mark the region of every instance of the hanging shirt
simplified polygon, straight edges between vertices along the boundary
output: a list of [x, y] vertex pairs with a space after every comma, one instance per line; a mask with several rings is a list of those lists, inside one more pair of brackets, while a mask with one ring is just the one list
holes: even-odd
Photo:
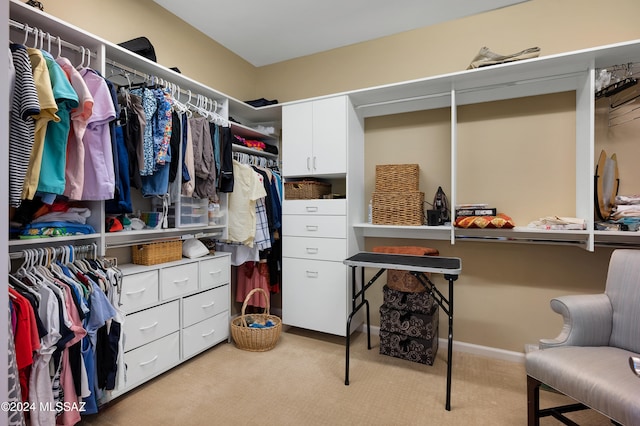
[[10, 110], [9, 159], [9, 205], [15, 207], [20, 205], [22, 190], [27, 172], [34, 141], [35, 123], [34, 117], [40, 114], [40, 106], [28, 53], [26, 47], [11, 43], [12, 61], [15, 71], [14, 91]]
[[143, 130], [143, 161], [139, 163], [140, 171], [140, 176], [148, 176], [152, 175], [155, 169], [154, 141], [153, 132], [153, 121], [152, 121], [157, 109], [157, 101], [152, 91], [146, 88], [131, 89], [131, 93], [140, 97], [142, 108], [144, 112], [144, 121], [146, 124]]
[[65, 186], [65, 170], [67, 141], [69, 137], [71, 110], [78, 107], [78, 96], [75, 91], [62, 68], [57, 64], [52, 56], [47, 52], [41, 51], [48, 69], [53, 93], [58, 109], [57, 114], [60, 120], [48, 124], [44, 142], [39, 180], [36, 191], [60, 195], [64, 193]]
[[28, 170], [25, 177], [24, 186], [22, 192], [22, 199], [26, 199], [30, 200], [34, 198], [38, 185], [45, 137], [49, 121], [58, 122], [60, 119], [57, 114], [58, 108], [51, 84], [48, 67], [44, 58], [40, 50], [32, 48], [27, 48], [33, 72], [33, 76], [40, 106], [40, 114], [35, 115], [35, 128], [33, 145], [30, 156]]
[[84, 148], [83, 139], [87, 124], [92, 114], [94, 101], [90, 91], [81, 75], [68, 59], [63, 57], [59, 57], [55, 60], [61, 67], [65, 73], [77, 95], [79, 100], [77, 107], [71, 110], [71, 126], [67, 143], [67, 150], [66, 155], [67, 159], [65, 167], [65, 186], [64, 195], [73, 200], [79, 200], [82, 196], [84, 181], [84, 159], [85, 155]]
[[187, 197], [191, 197], [195, 189], [195, 171], [194, 158], [193, 141], [190, 121], [186, 114], [183, 117], [182, 133], [183, 131], [183, 146], [182, 144], [183, 156], [182, 179], [183, 180], [182, 195]]
[[194, 117], [189, 120], [192, 133], [195, 171], [195, 192], [197, 196], [201, 198], [216, 197], [215, 178], [215, 164], [212, 139], [210, 132], [209, 123], [205, 117]]
[[256, 230], [256, 201], [266, 196], [266, 192], [260, 179], [260, 177], [250, 166], [244, 165], [234, 160], [233, 162], [234, 184], [234, 191], [230, 193], [228, 199], [229, 203], [228, 210], [228, 238], [232, 241], [241, 242], [253, 248]]
[[109, 122], [115, 119], [116, 113], [107, 84], [102, 77], [90, 69], [84, 67], [80, 72], [94, 99], [93, 113], [87, 124], [86, 131], [83, 138], [83, 143], [85, 147], [85, 177], [82, 200], [107, 200], [113, 198], [115, 187], [115, 175]]

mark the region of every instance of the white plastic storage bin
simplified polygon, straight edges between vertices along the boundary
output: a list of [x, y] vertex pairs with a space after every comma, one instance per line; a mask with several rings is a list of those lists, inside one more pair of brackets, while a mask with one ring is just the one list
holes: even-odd
[[180, 197], [180, 212], [177, 225], [178, 227], [193, 226], [203, 226], [208, 224], [208, 199], [202, 199], [187, 197]]

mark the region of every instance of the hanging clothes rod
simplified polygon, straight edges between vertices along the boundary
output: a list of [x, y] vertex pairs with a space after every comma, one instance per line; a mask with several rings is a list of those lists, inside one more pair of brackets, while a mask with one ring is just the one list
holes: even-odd
[[63, 46], [68, 49], [81, 53], [89, 55], [92, 58], [97, 58], [97, 54], [90, 51], [91, 50], [82, 46], [78, 46], [62, 39], [58, 36], [54, 36], [47, 32], [20, 22], [10, 19], [9, 22], [9, 26], [22, 31], [25, 31], [26, 35], [32, 35], [35, 37], [40, 37], [44, 41], [45, 36], [47, 39], [47, 45], [52, 44], [54, 40], [59, 47]]

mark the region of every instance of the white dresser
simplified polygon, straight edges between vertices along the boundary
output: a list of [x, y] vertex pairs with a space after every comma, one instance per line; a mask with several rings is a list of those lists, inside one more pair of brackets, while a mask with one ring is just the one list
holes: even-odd
[[230, 255], [225, 252], [197, 259], [188, 259], [151, 266], [128, 264], [119, 266], [124, 275], [121, 297], [121, 307], [126, 315], [123, 331], [124, 339], [124, 360], [127, 367], [125, 384], [113, 392], [113, 397], [126, 392], [197, 354], [229, 338], [230, 284]]

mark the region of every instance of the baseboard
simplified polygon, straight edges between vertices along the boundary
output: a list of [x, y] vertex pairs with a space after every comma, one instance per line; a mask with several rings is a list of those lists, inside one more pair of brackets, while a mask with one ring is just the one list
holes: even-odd
[[[453, 350], [455, 351], [474, 354], [491, 358], [520, 363], [524, 363], [524, 353], [523, 353], [496, 348], [473, 344], [454, 340], [453, 345]], [[447, 339], [441, 338], [439, 340], [439, 346], [441, 349], [447, 347]], [[372, 334], [379, 335], [380, 327], [378, 326], [371, 326], [370, 329]], [[366, 324], [362, 324], [358, 329], [358, 331], [366, 333]]]

